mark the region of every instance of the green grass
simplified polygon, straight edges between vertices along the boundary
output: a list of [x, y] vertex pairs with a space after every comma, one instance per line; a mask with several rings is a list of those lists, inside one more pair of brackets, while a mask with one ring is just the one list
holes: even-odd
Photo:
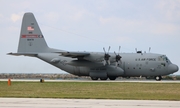
[[7, 85], [7, 82], [0, 82], [0, 97], [13, 97], [34, 98], [68, 98], [89, 99], [125, 99], [146, 100], [180, 100], [180, 84], [176, 83], [134, 83], [126, 82], [128, 83], [120, 82], [47, 82], [43, 83], [33, 82], [12, 82], [12, 85], [10, 86]]

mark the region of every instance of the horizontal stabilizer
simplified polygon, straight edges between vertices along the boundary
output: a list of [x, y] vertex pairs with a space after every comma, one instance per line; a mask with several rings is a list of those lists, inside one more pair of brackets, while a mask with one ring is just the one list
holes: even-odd
[[37, 53], [14, 53], [10, 52], [12, 53], [7, 53], [7, 55], [8, 55], [21, 56], [21, 55], [34, 57], [38, 55]]

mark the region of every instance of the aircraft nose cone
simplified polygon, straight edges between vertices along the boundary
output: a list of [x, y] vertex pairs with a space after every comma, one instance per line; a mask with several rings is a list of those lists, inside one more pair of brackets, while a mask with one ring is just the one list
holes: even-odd
[[177, 72], [179, 69], [179, 67], [177, 65], [173, 64], [169, 64], [168, 68], [168, 72], [171, 73]]

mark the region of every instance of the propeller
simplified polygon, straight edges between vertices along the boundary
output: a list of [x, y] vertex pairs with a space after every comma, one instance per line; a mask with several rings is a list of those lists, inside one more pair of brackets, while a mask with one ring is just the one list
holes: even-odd
[[121, 46], [119, 46], [119, 50], [117, 55], [115, 51], [114, 52], [115, 56], [116, 54], [115, 60], [116, 58], [116, 68], [119, 63], [119, 60], [122, 64], [121, 59], [122, 58], [119, 54]]
[[110, 66], [110, 59], [109, 61], [110, 54], [109, 56], [110, 47], [110, 45], [107, 53], [104, 47], [103, 49], [105, 54], [104, 57], [104, 62], [103, 63], [104, 65], [109, 64]]

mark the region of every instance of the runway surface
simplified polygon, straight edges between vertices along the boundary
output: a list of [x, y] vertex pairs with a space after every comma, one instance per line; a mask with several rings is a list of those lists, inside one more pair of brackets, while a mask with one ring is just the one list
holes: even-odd
[[39, 98], [0, 98], [0, 108], [180, 108], [180, 101], [165, 101], [139, 100], [111, 100], [93, 99], [57, 99]]

